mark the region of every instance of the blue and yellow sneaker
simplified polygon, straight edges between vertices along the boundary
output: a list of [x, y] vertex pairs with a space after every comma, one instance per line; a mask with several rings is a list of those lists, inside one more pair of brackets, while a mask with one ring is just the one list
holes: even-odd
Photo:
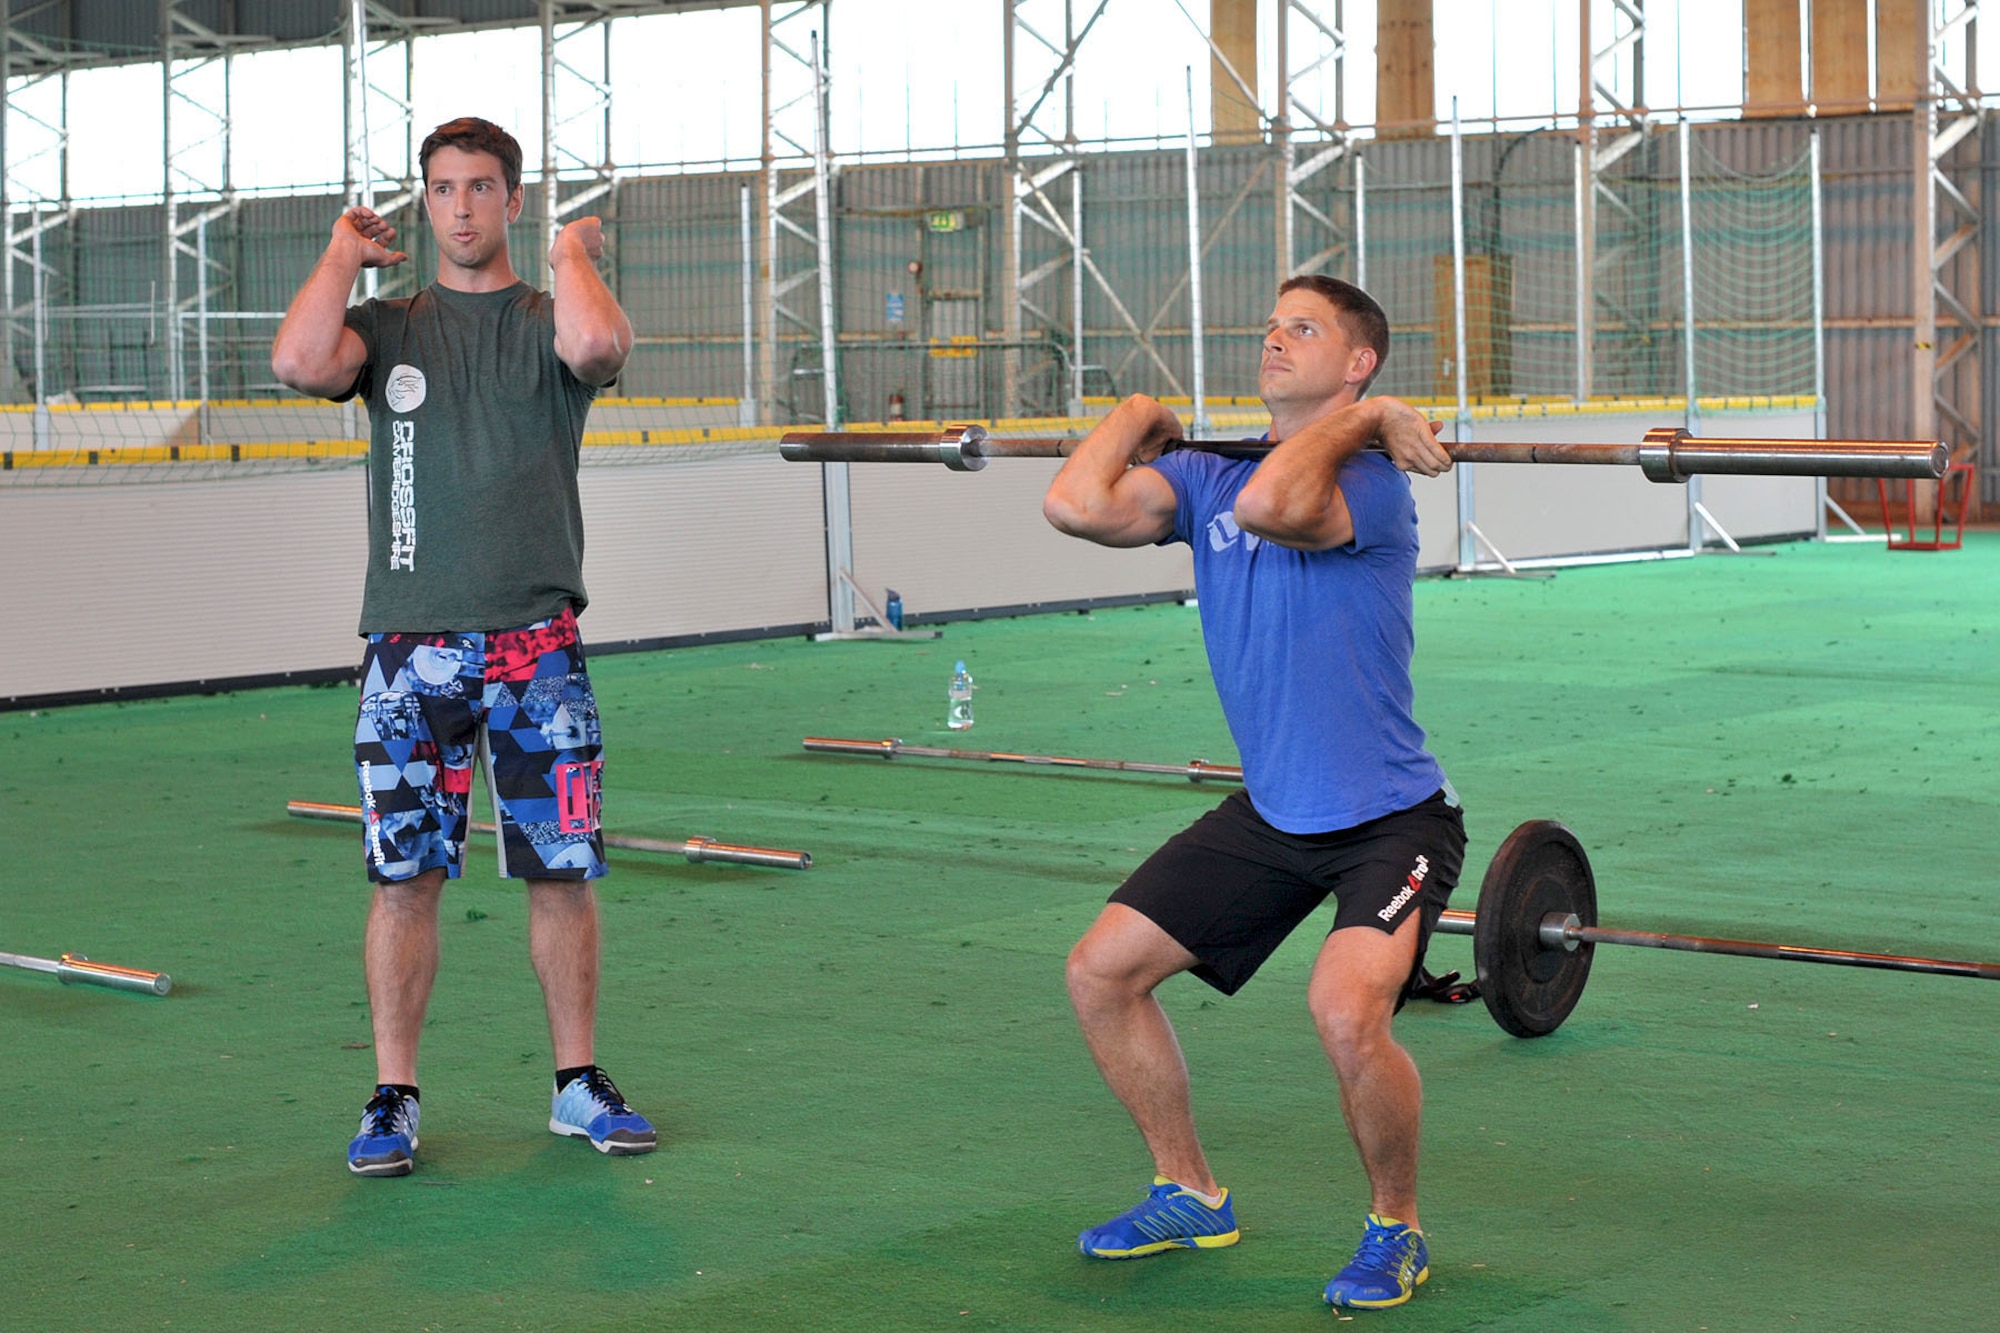
[[350, 1172], [361, 1175], [397, 1176], [411, 1173], [418, 1143], [419, 1102], [386, 1085], [380, 1085], [363, 1111], [359, 1131], [349, 1144], [348, 1161]]
[[1156, 1254], [1172, 1248], [1218, 1248], [1235, 1244], [1240, 1239], [1228, 1190], [1223, 1190], [1218, 1204], [1212, 1207], [1185, 1186], [1157, 1176], [1145, 1200], [1125, 1213], [1079, 1235], [1078, 1248], [1084, 1256], [1108, 1259], [1125, 1259]]
[[1428, 1276], [1428, 1248], [1422, 1235], [1401, 1222], [1370, 1213], [1362, 1242], [1353, 1260], [1325, 1288], [1325, 1300], [1331, 1305], [1358, 1308], [1385, 1308], [1405, 1303]]
[[549, 1130], [559, 1135], [587, 1138], [598, 1151], [614, 1155], [635, 1155], [653, 1151], [657, 1141], [654, 1127], [626, 1103], [608, 1076], [600, 1069], [594, 1066], [554, 1093]]

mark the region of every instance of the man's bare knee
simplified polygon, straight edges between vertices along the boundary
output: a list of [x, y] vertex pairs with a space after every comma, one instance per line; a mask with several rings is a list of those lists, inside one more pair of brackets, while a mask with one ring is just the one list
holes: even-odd
[[1152, 992], [1167, 977], [1192, 965], [1192, 958], [1150, 921], [1127, 909], [1113, 907], [1072, 947], [1065, 970], [1072, 1001], [1079, 1007], [1140, 999]]
[[1119, 985], [1117, 968], [1112, 957], [1113, 951], [1093, 932], [1087, 934], [1072, 947], [1066, 963], [1066, 983], [1073, 1002], [1080, 1009], [1107, 1002], [1127, 988]]
[[407, 880], [376, 883], [375, 901], [383, 908], [400, 914], [433, 915], [437, 910], [447, 873], [442, 868], [424, 872]]
[[1394, 1012], [1394, 999], [1332, 986], [1314, 986], [1308, 993], [1308, 1008], [1324, 1049], [1339, 1070], [1364, 1067], [1383, 1050], [1395, 1046], [1391, 1025]]

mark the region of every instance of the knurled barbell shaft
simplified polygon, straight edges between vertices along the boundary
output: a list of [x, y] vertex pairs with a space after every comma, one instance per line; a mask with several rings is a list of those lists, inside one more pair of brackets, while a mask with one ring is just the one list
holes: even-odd
[[[1572, 948], [1582, 943], [1654, 948], [1868, 968], [2000, 980], [2000, 964], [1945, 960], [1662, 933], [1619, 930], [1600, 926], [1582, 927], [1575, 918], [1553, 914], [1543, 920], [1539, 933], [1547, 946]], [[1443, 934], [1472, 935], [1476, 914], [1447, 908], [1441, 915], [1436, 931]]]
[[[811, 869], [812, 859], [808, 852], [728, 844], [701, 836], [678, 842], [605, 834], [602, 839], [607, 847], [684, 856], [691, 864], [712, 861], [801, 870]], [[287, 814], [302, 818], [355, 823], [362, 823], [363, 813], [359, 807], [304, 801], [292, 801], [287, 804]], [[490, 823], [472, 822], [470, 826], [475, 833], [490, 834], [495, 831]]]
[[[1639, 467], [1651, 481], [1678, 482], [1695, 475], [1774, 475], [1936, 479], [1945, 475], [1950, 449], [1937, 440], [1887, 441], [1695, 437], [1679, 427], [1649, 429], [1642, 443], [1480, 442], [1444, 444], [1456, 462], [1470, 463], [1591, 464]], [[979, 471], [993, 458], [1063, 458], [1075, 451], [1081, 440], [992, 436], [976, 424], [934, 432], [791, 432], [782, 437], [779, 453], [790, 462], [939, 462], [955, 471]], [[1232, 440], [1182, 440], [1171, 447], [1245, 458], [1260, 458], [1275, 447], [1267, 442]]]
[[1181, 766], [1135, 761], [1067, 757], [912, 746], [893, 738], [878, 740], [806, 737], [802, 747], [809, 752], [875, 756], [890, 759], [900, 756], [1134, 772], [1180, 776], [1192, 781], [1242, 781], [1241, 767], [1211, 763], [1197, 758]]

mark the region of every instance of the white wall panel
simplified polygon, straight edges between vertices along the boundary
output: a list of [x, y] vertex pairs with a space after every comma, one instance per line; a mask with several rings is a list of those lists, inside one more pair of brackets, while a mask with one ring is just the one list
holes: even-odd
[[1041, 515], [1042, 497], [1060, 464], [1057, 460], [1023, 459], [998, 461], [979, 473], [958, 473], [941, 467], [853, 465], [850, 469], [856, 579], [879, 604], [882, 588], [895, 587], [902, 595], [907, 615], [1176, 592], [1193, 588], [1192, 556], [1185, 546], [1110, 549], [1056, 532]]
[[1498, 549], [1512, 561], [1686, 546], [1686, 494], [1681, 486], [1651, 483], [1635, 468], [1570, 465], [1475, 464], [1477, 499], [1475, 522]]
[[[1718, 476], [1703, 478], [1702, 502], [1725, 530], [1738, 541], [1807, 534], [1817, 531], [1819, 519], [1818, 487], [1814, 478]], [[1771, 438], [1813, 438], [1817, 430], [1812, 412], [1727, 415], [1715, 414], [1702, 419], [1699, 434], [1712, 437]]]
[[[1510, 561], [1687, 547], [1687, 492], [1679, 485], [1650, 482], [1636, 467], [1585, 465], [1473, 464], [1475, 523]], [[1736, 540], [1797, 535], [1816, 530], [1816, 481], [1807, 477], [1705, 477], [1703, 503]], [[1475, 420], [1471, 437], [1483, 441], [1637, 443], [1649, 428], [1677, 423], [1661, 415], [1590, 414]], [[1420, 567], [1430, 571], [1456, 565], [1458, 522], [1455, 479], [1449, 476], [1435, 480], [1415, 479], [1421, 542]], [[1758, 412], [1704, 417], [1699, 434], [1709, 437], [1811, 438], [1816, 426], [1811, 412]]]
[[333, 471], [187, 483], [0, 488], [0, 570], [5, 570], [4, 620], [13, 630], [0, 663], [0, 698], [326, 669], [359, 661], [358, 598], [363, 568], [364, 473], [356, 467]]
[[785, 463], [773, 456], [729, 458], [711, 461], [589, 466], [580, 475], [586, 534], [585, 585], [592, 601], [580, 622], [587, 645], [813, 624], [827, 618], [823, 515], [819, 467]]
[[[359, 661], [356, 625], [365, 554], [363, 471], [348, 467], [221, 480], [78, 485], [0, 484], [0, 614], [17, 632], [0, 655], [0, 699], [337, 670]], [[664, 457], [585, 466], [587, 642], [602, 645], [808, 627], [827, 620], [821, 469], [755, 454], [696, 460]], [[850, 470], [856, 577], [872, 598], [895, 586], [911, 615], [936, 616], [1033, 605], [1172, 594], [1192, 587], [1192, 556], [1185, 547], [1109, 550], [1056, 533], [1039, 512], [1055, 460], [1009, 460], [972, 475], [931, 467], [856, 466]], [[1476, 522], [1511, 560], [1686, 547], [1684, 488], [1648, 482], [1635, 467], [1484, 465], [1476, 468]], [[1738, 540], [1810, 532], [1816, 520], [1812, 478], [1705, 478], [1704, 501]], [[1481, 438], [1633, 441], [1657, 420], [1594, 416], [1475, 423]], [[1416, 478], [1422, 566], [1441, 570], [1456, 564], [1458, 524], [1455, 480]], [[1810, 435], [1810, 415], [1710, 418], [1704, 435]]]
[[1426, 572], [1453, 568], [1457, 565], [1459, 524], [1456, 476], [1448, 473], [1438, 478], [1412, 477], [1411, 482], [1418, 513], [1419, 541], [1418, 568]]

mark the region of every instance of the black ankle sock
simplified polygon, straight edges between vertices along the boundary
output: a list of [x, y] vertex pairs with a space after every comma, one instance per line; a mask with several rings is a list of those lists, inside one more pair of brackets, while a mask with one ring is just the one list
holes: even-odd
[[560, 1093], [569, 1083], [591, 1071], [597, 1066], [588, 1064], [584, 1066], [557, 1070], [555, 1076], [556, 1091]]
[[383, 1087], [391, 1088], [402, 1096], [414, 1101], [420, 1101], [419, 1088], [415, 1085], [378, 1084], [378, 1090]]

